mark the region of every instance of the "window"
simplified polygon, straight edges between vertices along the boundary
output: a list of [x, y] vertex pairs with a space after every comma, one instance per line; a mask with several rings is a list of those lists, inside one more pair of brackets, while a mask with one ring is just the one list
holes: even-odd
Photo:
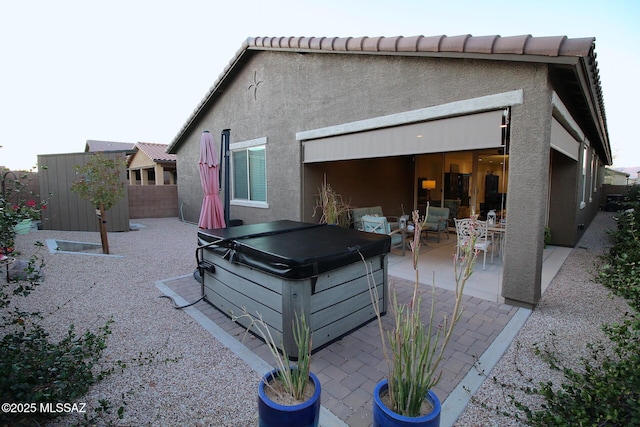
[[580, 204], [580, 209], [583, 209], [586, 205], [587, 195], [591, 193], [588, 190], [587, 176], [588, 172], [588, 141], [585, 139], [583, 147], [582, 160], [582, 200]]
[[230, 148], [231, 152], [232, 170], [232, 198], [231, 202], [236, 205], [240, 205], [258, 207], [268, 207], [267, 201], [266, 182], [266, 138], [259, 138], [259, 139], [231, 144]]
[[598, 163], [598, 159], [595, 150], [592, 150], [591, 174], [591, 189], [592, 195], [597, 192], [597, 179]]

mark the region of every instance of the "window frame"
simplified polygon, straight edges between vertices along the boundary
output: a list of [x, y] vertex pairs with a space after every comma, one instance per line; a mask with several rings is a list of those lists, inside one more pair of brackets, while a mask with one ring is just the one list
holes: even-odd
[[592, 148], [591, 153], [592, 157], [591, 162], [591, 196], [590, 201], [592, 201], [594, 195], [598, 190], [597, 186], [598, 186], [597, 180], [598, 176], [598, 157], [596, 153], [595, 149]]
[[[250, 140], [231, 143], [229, 147], [231, 163], [231, 170], [230, 179], [231, 183], [230, 187], [230, 199], [229, 201], [231, 205], [240, 206], [259, 208], [268, 208], [269, 206], [267, 195], [268, 191], [267, 180], [266, 156], [267, 138], [263, 137]], [[263, 148], [265, 153], [265, 170], [264, 174], [265, 190], [265, 195], [266, 201], [259, 201], [248, 199], [243, 199], [235, 198], [235, 184], [236, 186], [234, 175], [235, 169], [233, 152], [246, 151], [248, 155], [248, 151], [253, 148]], [[250, 177], [247, 175], [247, 184], [250, 188]], [[247, 162], [249, 157], [247, 154]]]
[[591, 199], [591, 191], [587, 189], [589, 188], [587, 179], [589, 174], [590, 175], [588, 159], [589, 155], [589, 150], [590, 146], [589, 142], [586, 138], [583, 142], [581, 158], [582, 189], [582, 199], [580, 203], [580, 210], [586, 207], [587, 198]]

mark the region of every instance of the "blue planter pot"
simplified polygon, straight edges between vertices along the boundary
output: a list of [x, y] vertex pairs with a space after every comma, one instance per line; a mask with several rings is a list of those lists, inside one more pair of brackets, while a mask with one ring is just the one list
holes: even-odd
[[433, 407], [433, 411], [426, 415], [419, 417], [409, 417], [397, 414], [385, 406], [381, 400], [380, 394], [385, 392], [388, 388], [388, 383], [386, 379], [377, 384], [374, 391], [373, 412], [373, 427], [388, 427], [407, 426], [414, 427], [418, 426], [425, 427], [439, 427], [440, 423], [440, 418], [441, 406], [438, 398], [433, 391], [429, 391], [426, 397], [431, 403]]
[[320, 382], [316, 376], [311, 372], [309, 375], [315, 387], [314, 395], [308, 400], [298, 405], [289, 406], [281, 405], [269, 399], [265, 393], [266, 382], [271, 382], [276, 374], [277, 370], [273, 370], [264, 376], [259, 385], [258, 392], [258, 397], [259, 427], [284, 427], [288, 426], [303, 427], [317, 427], [319, 424], [319, 415], [321, 403], [321, 387]]

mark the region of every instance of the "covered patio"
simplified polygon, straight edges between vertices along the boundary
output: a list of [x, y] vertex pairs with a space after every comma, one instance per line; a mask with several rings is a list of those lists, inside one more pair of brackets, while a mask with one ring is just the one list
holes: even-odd
[[[453, 256], [456, 252], [455, 244], [456, 238], [455, 232], [450, 231], [449, 239], [443, 236], [439, 244], [432, 234], [426, 240], [427, 245], [421, 245], [419, 260], [419, 283], [430, 286], [435, 279], [436, 287], [448, 290], [455, 290], [455, 280], [453, 266]], [[501, 296], [502, 286], [503, 258], [495, 251], [492, 263], [490, 259], [490, 253], [487, 254], [486, 269], [482, 270], [482, 253], [479, 254], [473, 274], [465, 286], [465, 295], [503, 304], [505, 299]], [[541, 283], [543, 293], [571, 251], [571, 248], [548, 245], [543, 251], [542, 284]], [[392, 276], [410, 281], [415, 280], [415, 273], [413, 269], [411, 252], [407, 252], [404, 257], [398, 249], [393, 249], [388, 257], [390, 284], [393, 285]]]

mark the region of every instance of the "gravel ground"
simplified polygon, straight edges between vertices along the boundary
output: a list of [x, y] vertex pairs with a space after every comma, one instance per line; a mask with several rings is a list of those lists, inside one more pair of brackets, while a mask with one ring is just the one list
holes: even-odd
[[[79, 401], [86, 402], [90, 412], [99, 407], [98, 399], [108, 399], [115, 409], [126, 402], [124, 418], [114, 424], [125, 426], [234, 426], [256, 425], [256, 393], [259, 375], [223, 346], [188, 315], [173, 308], [170, 300], [157, 297], [161, 294], [155, 285], [155, 281], [192, 273], [194, 269], [197, 228], [173, 218], [134, 220], [145, 226], [136, 231], [109, 234], [110, 252], [124, 258], [57, 253], [51, 255], [45, 247], [45, 280], [41, 286], [21, 303], [22, 307], [40, 311], [45, 315], [44, 323], [54, 338], [63, 335], [70, 324], [74, 324], [77, 331], [95, 330], [113, 317], [112, 334], [108, 339], [105, 357], [109, 364], [117, 360], [127, 361], [127, 368], [110, 376], [96, 385]], [[36, 231], [17, 238], [17, 249], [26, 254], [31, 252], [33, 242], [54, 239], [100, 243], [99, 233], [48, 231]], [[63, 419], [51, 425], [71, 425], [73, 420]]]
[[[562, 267], [543, 295], [542, 299], [499, 362], [493, 370], [487, 374], [487, 379], [475, 395], [466, 410], [459, 418], [455, 426], [515, 426], [523, 425], [511, 416], [497, 415], [495, 407], [513, 414], [516, 410], [509, 402], [508, 393], [514, 393], [513, 389], [506, 390], [499, 384], [508, 384], [516, 386], [529, 386], [528, 378], [536, 385], [540, 382], [551, 381], [560, 385], [564, 377], [550, 370], [545, 362], [533, 353], [534, 343], [542, 348], [546, 345], [555, 346], [557, 353], [567, 366], [577, 367], [580, 357], [588, 355], [587, 344], [607, 339], [601, 331], [601, 325], [621, 320], [629, 307], [623, 299], [612, 296], [607, 289], [591, 280], [598, 267], [598, 256], [611, 244], [606, 231], [616, 226], [610, 213], [600, 212], [589, 227], [577, 246], [572, 251]], [[528, 396], [516, 392], [517, 399], [534, 407], [540, 400], [533, 396]]]
[[[63, 335], [71, 323], [77, 330], [96, 329], [110, 318], [114, 319], [105, 357], [109, 363], [116, 360], [128, 361], [127, 368], [94, 386], [82, 400], [90, 411], [99, 407], [98, 399], [108, 399], [115, 408], [126, 402], [125, 417], [114, 425], [150, 426], [247, 426], [256, 424], [256, 392], [259, 376], [182, 311], [173, 309], [169, 300], [160, 297], [154, 281], [192, 273], [195, 267], [196, 227], [173, 218], [134, 220], [144, 226], [137, 231], [108, 234], [111, 253], [124, 256], [119, 258], [43, 252], [46, 262], [44, 284], [23, 301], [23, 307], [41, 311], [45, 316], [45, 324], [54, 337]], [[554, 343], [560, 355], [570, 364], [586, 354], [586, 344], [604, 338], [599, 326], [621, 319], [628, 307], [624, 301], [611, 295], [605, 288], [589, 279], [597, 267], [597, 257], [609, 243], [605, 231], [615, 225], [610, 214], [600, 212], [571, 254], [499, 364], [487, 376], [506, 384], [525, 385], [527, 377], [535, 382], [551, 380], [558, 383], [562, 380], [532, 351], [534, 344]], [[495, 381], [487, 380], [473, 397], [472, 402], [457, 422], [456, 426], [519, 426], [513, 418], [497, 415], [493, 408], [498, 407], [513, 413], [507, 394]], [[100, 243], [99, 233], [48, 231], [39, 231], [17, 237], [17, 249], [27, 254], [36, 240], [56, 239]], [[63, 419], [51, 425], [70, 425], [74, 420]], [[520, 400], [535, 403], [530, 396], [520, 396]], [[134, 363], [138, 358], [145, 362], [141, 365]]]

